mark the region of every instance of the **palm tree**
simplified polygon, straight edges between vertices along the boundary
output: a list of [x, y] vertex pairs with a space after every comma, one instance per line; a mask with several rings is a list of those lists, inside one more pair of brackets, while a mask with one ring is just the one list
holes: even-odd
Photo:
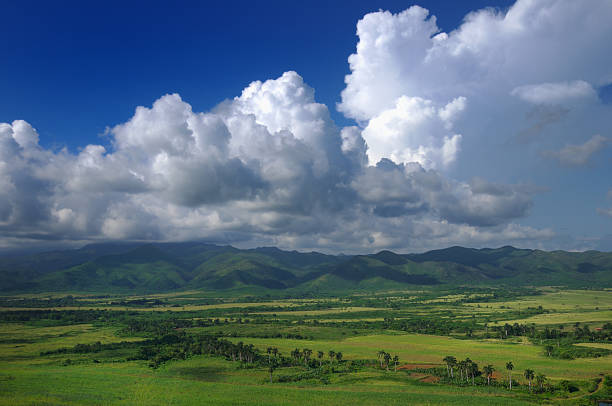
[[297, 348], [292, 351], [291, 356], [297, 361], [295, 362], [299, 361], [299, 360], [301, 356], [301, 351]]
[[276, 358], [273, 358], [269, 365], [270, 383], [274, 382], [273, 381], [273, 374], [274, 370], [278, 367], [278, 362]]
[[312, 350], [307, 348], [304, 348], [302, 352], [305, 364], [307, 367], [312, 353]]
[[322, 351], [318, 351], [317, 354], [317, 358], [319, 359], [320, 367], [322, 367], [322, 359], [324, 355], [324, 352]]
[[331, 350], [328, 353], [328, 355], [330, 359], [330, 364], [332, 364], [336, 354], [335, 351]]
[[540, 387], [540, 390], [543, 390], [543, 386], [547, 379], [545, 375], [541, 373], [538, 373], [535, 377], [535, 379], [537, 383]]
[[529, 369], [526, 369], [524, 372], [524, 376], [529, 382], [529, 390], [531, 393], [531, 383], [533, 379], [535, 374], [533, 370]]
[[491, 364], [489, 364], [484, 367], [483, 368], [483, 372], [486, 374], [487, 378], [487, 384], [490, 385], [490, 379], [495, 369], [494, 368]]
[[458, 366], [457, 365], [457, 361], [455, 357], [453, 356], [451, 356], [450, 359], [450, 367], [451, 379], [455, 378], [454, 377], [454, 367]]
[[391, 355], [389, 353], [385, 353], [384, 356], [384, 360], [386, 365], [386, 369], [388, 372], [389, 368], [389, 363], [391, 359]]
[[472, 384], [475, 385], [475, 377], [478, 373], [479, 372], [478, 368], [478, 364], [475, 362], [470, 360], [468, 367], [470, 374], [472, 378]]
[[462, 382], [463, 378], [463, 372], [465, 365], [465, 361], [459, 361], [457, 364], [457, 368], [459, 369], [460, 373], [460, 379]]
[[513, 363], [510, 361], [506, 363], [506, 368], [509, 372], [509, 387], [511, 391], [512, 389], [512, 371], [514, 367]]
[[550, 357], [552, 352], [554, 349], [555, 348], [551, 345], [546, 345], [545, 347], [548, 357]]
[[379, 350], [377, 354], [378, 359], [379, 359], [381, 369], [383, 366], [383, 361], [384, 355], [387, 353], [383, 350]]
[[451, 356], [446, 356], [443, 360], [444, 363], [445, 361], [447, 368], [447, 376], [451, 377], [450, 376], [450, 365], [455, 361], [456, 361], [455, 357]]
[[468, 357], [467, 357], [464, 362], [464, 365], [466, 377], [466, 381], [470, 382], [469, 381], [469, 375], [471, 371], [473, 361]]
[[395, 355], [393, 358], [394, 368], [394, 372], [397, 372], [397, 366], [399, 362], [399, 358], [398, 355]]

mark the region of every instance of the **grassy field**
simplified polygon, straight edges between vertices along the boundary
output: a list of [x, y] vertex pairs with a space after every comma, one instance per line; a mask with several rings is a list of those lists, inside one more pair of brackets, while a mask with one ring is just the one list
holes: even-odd
[[545, 325], [553, 325], [578, 323], [592, 323], [599, 324], [612, 320], [612, 310], [595, 311], [575, 312], [566, 312], [560, 313], [542, 314], [520, 319], [508, 320], [497, 322], [497, 324], [510, 323], [521, 323]]
[[243, 370], [238, 363], [205, 356], [194, 357], [185, 361], [171, 362], [157, 370], [150, 370], [143, 361], [127, 362], [110, 353], [102, 363], [94, 363], [85, 355], [72, 355], [70, 364], [66, 365], [66, 355], [39, 356], [40, 351], [53, 349], [78, 343], [113, 342], [125, 339], [113, 334], [110, 329], [98, 328], [87, 325], [52, 327], [39, 327], [5, 324], [1, 326], [0, 362], [3, 367], [0, 373], [0, 404], [13, 405], [159, 405], [212, 403], [222, 405], [355, 404], [373, 405], [383, 401], [387, 404], [404, 404], [409, 399], [411, 404], [461, 404], [468, 396], [475, 397], [475, 404], [528, 404], [523, 400], [510, 398], [510, 394], [497, 389], [439, 387], [412, 379], [407, 374], [395, 375], [381, 371], [369, 371], [349, 376], [340, 376], [328, 385], [306, 382], [297, 384], [268, 384], [266, 371], [261, 369]]
[[492, 302], [482, 302], [468, 303], [469, 306], [474, 306], [488, 307], [494, 309], [510, 308], [515, 309], [542, 306], [547, 309], [551, 309], [557, 311], [572, 311], [578, 309], [583, 310], [612, 309], [612, 290], [601, 290], [597, 291], [579, 290], [545, 290], [542, 295], [526, 297], [521, 297], [516, 300]]
[[156, 371], [147, 370], [145, 366], [132, 362], [96, 365], [86, 364], [64, 366], [50, 365], [6, 368], [0, 375], [0, 404], [13, 405], [127, 405], [180, 405], [203, 404], [230, 405], [336, 405], [349, 404], [372, 405], [388, 404], [397, 405], [410, 403], [418, 405], [451, 404], [462, 405], [468, 398], [473, 405], [518, 405], [531, 404], [526, 399], [514, 398], [503, 391], [494, 389], [445, 387], [421, 382], [410, 378], [406, 375], [390, 377], [383, 372], [368, 372], [340, 378], [327, 385], [311, 383], [291, 384], [267, 384], [265, 371], [239, 369], [232, 363], [205, 357], [197, 357], [187, 361], [171, 363]]
[[[383, 308], [367, 307], [340, 307], [338, 308], [329, 309], [321, 310], [307, 310], [299, 311], [301, 310], [291, 311], [277, 311], [273, 312], [278, 316], [317, 316], [324, 315], [328, 316], [331, 314], [354, 313], [357, 312], [368, 312], [387, 311]], [[270, 314], [270, 312], [258, 312], [252, 314]]]
[[[536, 324], [536, 331], [542, 331], [544, 325], [566, 324], [565, 333], [572, 332], [574, 323], [612, 322], [612, 291], [565, 291], [550, 288], [540, 295], [507, 297], [493, 300], [489, 291], [459, 295], [453, 292], [417, 291], [332, 298], [259, 299], [242, 303], [233, 298], [206, 297], [196, 291], [164, 295], [103, 298], [72, 293], [75, 300], [88, 306], [44, 306], [11, 306], [12, 301], [19, 302], [20, 298], [9, 298], [0, 312], [3, 318], [0, 324], [0, 405], [182, 405], [203, 404], [226, 405], [440, 405], [471, 405], [591, 404], [590, 396], [612, 394], [600, 380], [603, 375], [612, 374], [612, 353], [581, 356], [571, 359], [549, 356], [541, 340], [520, 335], [502, 339], [485, 334], [485, 322], [491, 328], [507, 321]], [[234, 362], [230, 357], [207, 355], [170, 356], [156, 368], [151, 367], [151, 361], [140, 356], [143, 347], [147, 341], [169, 335], [205, 335], [253, 345], [260, 355], [259, 363]], [[479, 385], [444, 383], [431, 366], [445, 367], [442, 360], [447, 355], [473, 359], [481, 369], [486, 364], [493, 365], [499, 385], [488, 387], [481, 376]], [[314, 365], [306, 367], [303, 359], [274, 370], [274, 382], [270, 383], [266, 351], [267, 347], [275, 347], [287, 358], [295, 348], [313, 350]], [[551, 389], [540, 395], [529, 395], [523, 373], [526, 368], [545, 374]], [[381, 349], [399, 357], [399, 371], [381, 369], [376, 355]], [[612, 350], [612, 342], [587, 342], [574, 340], [575, 348], [601, 351]], [[163, 306], [108, 305], [112, 302], [164, 298]], [[507, 376], [505, 366], [509, 360], [514, 364], [514, 384], [523, 384], [511, 391], [501, 385]], [[77, 345], [130, 342], [94, 352], [73, 350]], [[317, 350], [325, 353], [322, 364], [340, 368], [325, 374], [322, 379], [318, 374]], [[343, 353], [342, 361], [329, 362], [329, 350]], [[565, 379], [575, 386], [575, 391], [566, 392], [559, 385]], [[51, 298], [41, 295], [22, 299], [62, 300], [61, 294]], [[539, 306], [539, 313], [521, 317]], [[440, 329], [448, 329], [448, 334], [435, 333]], [[414, 331], [431, 330], [427, 335]]]
[[[529, 368], [539, 371], [554, 379], [586, 379], [595, 377], [600, 373], [612, 373], [612, 356], [588, 359], [562, 360], [547, 357], [541, 348], [535, 345], [506, 343], [495, 340], [488, 341], [476, 340], [461, 340], [448, 337], [409, 334], [383, 335], [377, 335], [353, 337], [341, 341], [272, 339], [259, 339], [249, 338], [248, 341], [263, 349], [274, 345], [284, 352], [289, 352], [295, 348], [309, 347], [315, 351], [321, 350], [327, 353], [328, 350], [341, 351], [346, 359], [376, 359], [376, 353], [382, 349], [394, 355], [398, 355], [401, 361], [410, 364], [438, 364], [443, 365], [442, 360], [447, 354], [463, 358], [468, 357], [480, 364], [492, 364], [497, 371], [504, 371], [505, 362], [512, 361], [519, 371]], [[235, 341], [247, 341], [247, 338], [234, 338]]]

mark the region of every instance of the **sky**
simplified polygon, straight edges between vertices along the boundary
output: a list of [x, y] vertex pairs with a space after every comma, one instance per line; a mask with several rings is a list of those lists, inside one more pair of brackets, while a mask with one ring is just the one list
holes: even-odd
[[526, 248], [612, 251], [612, 25], [612, 2], [605, 0], [582, 2], [554, 0], [484, 1], [314, 1], [306, 8], [296, 2], [143, 2], [9, 1], [2, 4], [0, 83], [0, 251], [53, 249], [106, 241], [202, 241], [246, 247], [272, 245], [287, 249], [364, 253], [389, 249], [400, 252], [417, 252], [450, 246], [491, 247], [510, 245]]

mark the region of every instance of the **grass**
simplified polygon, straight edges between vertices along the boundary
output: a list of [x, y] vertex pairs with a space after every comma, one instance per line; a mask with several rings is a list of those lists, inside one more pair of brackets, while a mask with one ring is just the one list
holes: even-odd
[[182, 362], [174, 362], [156, 371], [149, 370], [138, 362], [109, 364], [60, 366], [50, 365], [5, 369], [0, 376], [0, 405], [181, 405], [204, 404], [227, 405], [355, 405], [405, 404], [426, 405], [440, 404], [461, 405], [469, 398], [472, 405], [524, 405], [530, 403], [522, 399], [511, 398], [507, 392], [493, 389], [448, 387], [418, 382], [404, 376], [393, 380], [386, 379], [384, 372], [370, 372], [357, 374], [349, 379], [342, 377], [328, 385], [312, 383], [288, 384], [270, 384], [266, 382], [267, 373], [262, 370], [240, 370], [231, 362], [201, 356]]
[[378, 334], [365, 336], [351, 337], [340, 341], [275, 339], [235, 338], [235, 341], [246, 341], [264, 349], [270, 346], [277, 346], [281, 352], [287, 354], [295, 348], [309, 348], [315, 351], [321, 350], [326, 353], [331, 349], [342, 352], [345, 359], [376, 359], [377, 350], [383, 349], [393, 355], [397, 354], [402, 362], [421, 364], [442, 364], [442, 359], [447, 355], [453, 355], [462, 359], [468, 357], [482, 365], [491, 363], [498, 371], [505, 371], [505, 363], [512, 360], [519, 374], [525, 369], [530, 368], [542, 373], [553, 379], [586, 379], [595, 377], [600, 373], [612, 371], [612, 356], [597, 358], [587, 358], [572, 360], [563, 360], [547, 357], [540, 347], [529, 344], [516, 344], [499, 341], [464, 340], [439, 336], [411, 334]]
[[573, 345], [588, 347], [599, 348], [600, 348], [612, 350], [612, 343], [592, 343], [588, 342], [590, 343], [579, 343]]
[[60, 348], [74, 346], [79, 343], [83, 344], [94, 343], [99, 341], [103, 344], [124, 341], [137, 341], [142, 339], [133, 337], [118, 337], [115, 332], [116, 328], [106, 327], [95, 327], [90, 324], [83, 324], [63, 326], [44, 327], [12, 323], [10, 324], [0, 324], [0, 362], [14, 361], [37, 362], [42, 360], [38, 358], [39, 352], [54, 350]]
[[282, 311], [276, 311], [264, 312], [252, 313], [255, 314], [263, 314], [267, 315], [271, 314], [275, 314], [278, 316], [313, 316], [335, 314], [349, 313], [364, 312], [383, 311], [388, 310], [383, 308], [367, 307], [340, 307], [336, 308], [321, 310], [310, 310]]
[[[410, 319], [421, 317], [454, 320], [472, 320], [478, 323], [516, 317], [518, 308], [541, 306], [552, 313], [533, 316], [519, 321], [549, 324], [567, 324], [612, 321], [612, 291], [561, 291], [549, 288], [544, 294], [500, 302], [452, 303], [468, 296], [441, 294], [440, 300], [432, 299], [432, 292], [423, 292], [424, 297], [396, 298], [395, 307], [374, 295], [349, 299], [329, 298], [266, 300], [240, 303], [229, 297], [217, 304], [201, 304], [186, 302], [201, 297], [197, 291], [163, 296], [169, 304], [161, 307], [123, 307], [131, 311], [140, 311], [138, 318], [166, 317], [166, 313], [147, 316], [141, 312], [173, 310], [172, 317], [205, 319], [213, 317], [218, 319], [241, 317], [250, 323], [222, 323], [204, 327], [187, 328], [188, 332], [217, 334], [264, 349], [274, 345], [286, 356], [295, 348], [325, 351], [342, 351], [345, 360], [371, 359], [373, 364], [351, 374], [332, 374], [328, 385], [313, 379], [289, 383], [270, 383], [266, 368], [242, 369], [238, 363], [207, 356], [196, 356], [185, 360], [168, 362], [157, 369], [148, 368], [148, 361], [126, 361], [134, 349], [110, 350], [92, 354], [56, 354], [41, 356], [41, 352], [99, 341], [106, 343], [143, 339], [117, 335], [121, 325], [94, 323], [46, 326], [38, 322], [0, 324], [0, 405], [182, 405], [203, 404], [226, 405], [466, 405], [514, 405], [537, 404], [543, 400], [518, 391], [510, 392], [502, 388], [464, 387], [420, 382], [421, 375], [410, 375], [408, 371], [387, 372], [375, 367], [377, 352], [382, 349], [399, 357], [402, 364], [440, 365], [447, 354], [461, 359], [469, 357], [481, 366], [491, 363], [505, 377], [505, 362], [512, 361], [515, 366], [513, 378], [523, 383], [522, 372], [528, 368], [546, 375], [554, 382], [565, 379], [581, 382], [581, 392], [572, 395], [577, 399], [585, 394], [588, 381], [612, 371], [612, 356], [564, 360], [547, 357], [542, 347], [532, 345], [527, 337], [515, 337], [505, 340], [456, 338], [445, 336], [413, 334], [381, 329], [381, 318]], [[121, 310], [121, 306], [104, 306], [101, 299], [90, 298], [90, 307]], [[315, 305], [326, 308], [325, 303], [340, 307], [301, 311], [298, 306]], [[309, 322], [315, 320], [319, 322], [352, 322], [350, 326], [317, 325]], [[610, 343], [582, 343], [577, 345], [611, 349]], [[279, 369], [275, 374], [298, 373], [301, 367]], [[280, 334], [303, 339], [270, 338]], [[274, 313], [278, 322], [265, 322]], [[290, 306], [296, 311], [278, 310]], [[129, 296], [136, 300], [144, 296]], [[130, 300], [124, 296], [116, 300]], [[263, 311], [267, 307], [278, 308]]]
[[555, 290], [547, 291], [543, 295], [536, 296], [522, 297], [516, 300], [495, 302], [466, 303], [467, 306], [475, 306], [487, 307], [497, 310], [504, 308], [515, 309], [541, 306], [545, 309], [557, 311], [591, 310], [604, 309], [612, 309], [612, 290], [600, 290], [596, 291], [580, 290]]
[[582, 323], [595, 323], [608, 322], [612, 320], [612, 310], [605, 310], [601, 311], [575, 312], [540, 314], [526, 318], [500, 321], [496, 324], [502, 324], [507, 323], [511, 324], [516, 323], [528, 324], [547, 325], [572, 324], [577, 322]]

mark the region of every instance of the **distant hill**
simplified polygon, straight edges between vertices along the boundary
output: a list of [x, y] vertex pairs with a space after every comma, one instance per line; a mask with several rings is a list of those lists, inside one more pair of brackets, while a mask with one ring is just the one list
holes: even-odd
[[49, 252], [38, 254], [0, 257], [0, 290], [4, 292], [68, 291], [117, 292], [160, 292], [181, 289], [227, 290], [251, 292], [287, 290], [291, 292], [331, 292], [357, 290], [376, 290], [418, 286], [483, 285], [545, 286], [556, 285], [575, 287], [612, 287], [612, 253], [593, 251], [582, 252], [546, 251], [522, 249], [507, 246], [495, 249], [478, 249], [454, 247], [417, 254], [399, 254], [389, 251], [382, 251], [373, 255], [337, 256], [313, 252], [284, 251], [274, 247], [267, 247], [243, 250], [228, 246], [220, 246], [195, 242], [182, 243], [118, 244], [92, 244], [79, 249]]

